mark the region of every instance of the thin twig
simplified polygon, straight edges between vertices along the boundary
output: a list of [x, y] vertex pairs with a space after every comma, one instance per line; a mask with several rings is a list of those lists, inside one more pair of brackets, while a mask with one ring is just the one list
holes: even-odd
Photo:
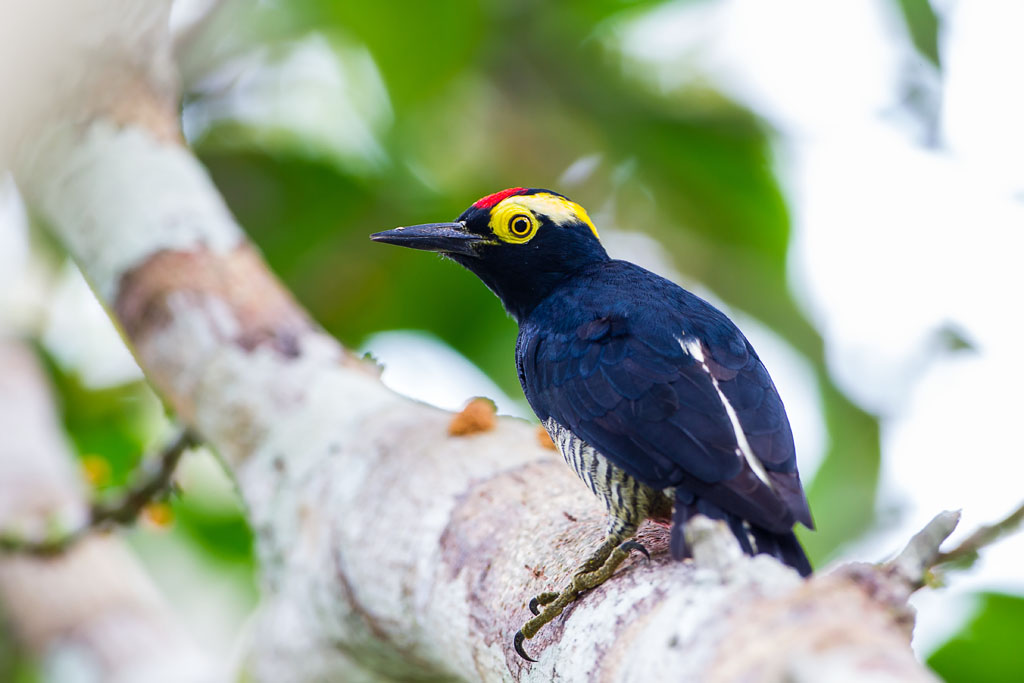
[[37, 555], [52, 555], [65, 551], [93, 531], [116, 525], [129, 525], [135, 520], [144, 507], [170, 486], [172, 476], [183, 453], [199, 443], [194, 434], [188, 429], [183, 429], [167, 444], [156, 458], [147, 458], [141, 469], [150, 470], [115, 503], [96, 503], [92, 505], [88, 521], [80, 527], [58, 537], [39, 541], [23, 539], [13, 534], [0, 532], [0, 552], [14, 552]]
[[95, 527], [109, 523], [128, 524], [134, 521], [143, 508], [170, 485], [171, 478], [184, 451], [199, 444], [191, 431], [184, 429], [170, 443], [165, 446], [159, 457], [154, 460], [155, 468], [132, 488], [128, 490], [120, 502], [113, 504], [96, 503], [92, 508], [90, 524]]
[[979, 528], [953, 549], [938, 554], [933, 563], [932, 567], [944, 564], [957, 564], [968, 568], [979, 558], [979, 551], [1018, 529], [1024, 522], [1024, 502], [1006, 517], [1000, 521], [990, 525], [985, 525]]
[[935, 565], [940, 554], [939, 547], [946, 538], [953, 533], [959, 522], [961, 515], [959, 511], [943, 511], [934, 517], [923, 529], [913, 536], [902, 551], [896, 557], [883, 564], [887, 570], [900, 578], [915, 590], [923, 586], [929, 570]]

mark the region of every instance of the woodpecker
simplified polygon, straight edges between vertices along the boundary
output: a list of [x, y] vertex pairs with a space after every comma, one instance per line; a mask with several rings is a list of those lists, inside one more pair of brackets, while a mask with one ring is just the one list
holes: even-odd
[[532, 617], [514, 637], [515, 652], [532, 662], [522, 645], [583, 592], [605, 581], [632, 551], [648, 552], [632, 538], [645, 518], [671, 522], [670, 552], [677, 561], [689, 556], [683, 528], [690, 517], [698, 513], [726, 522], [746, 554], [769, 553], [807, 577], [812, 568], [792, 529], [797, 522], [814, 529], [809, 507], [799, 477], [791, 428], [779, 394], [753, 347], [733, 322], [714, 306], [670, 281], [629, 262], [609, 258], [590, 217], [580, 205], [553, 191], [518, 187], [491, 194], [475, 202], [453, 222], [401, 227], [371, 235], [374, 241], [441, 253], [474, 273], [495, 293], [519, 327], [515, 356], [518, 375], [527, 400], [565, 460], [608, 510], [609, 524], [604, 542], [583, 562], [564, 591], [543, 593], [530, 600]]

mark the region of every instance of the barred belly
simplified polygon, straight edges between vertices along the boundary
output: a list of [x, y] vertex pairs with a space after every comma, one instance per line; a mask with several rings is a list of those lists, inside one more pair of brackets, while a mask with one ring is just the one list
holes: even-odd
[[635, 527], [646, 517], [656, 499], [664, 496], [632, 477], [562, 425], [550, 418], [544, 422], [544, 426], [566, 462], [598, 498], [603, 501], [609, 513], [613, 518], [612, 529], [626, 525]]

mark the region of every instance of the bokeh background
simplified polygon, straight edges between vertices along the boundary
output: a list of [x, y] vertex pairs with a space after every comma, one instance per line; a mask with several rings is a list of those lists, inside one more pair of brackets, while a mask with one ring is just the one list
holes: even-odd
[[[789, 409], [818, 530], [801, 536], [817, 566], [848, 559], [883, 560], [941, 508], [964, 509], [961, 535], [1012, 510], [1024, 496], [1024, 454], [1018, 434], [1024, 366], [1019, 359], [1024, 241], [1024, 5], [1013, 0], [855, 0], [485, 1], [178, 0], [172, 20], [182, 76], [184, 129], [189, 142], [272, 267], [323, 326], [345, 343], [383, 361], [385, 381], [399, 391], [454, 410], [475, 394], [494, 398], [501, 412], [531, 419], [513, 369], [514, 324], [473, 276], [435, 257], [370, 243], [367, 234], [399, 225], [452, 219], [478, 197], [509, 186], [548, 187], [588, 207], [611, 254], [646, 265], [713, 301], [738, 321], [766, 361]], [[64, 253], [27, 214], [11, 181], [0, 182], [0, 325], [33, 339], [58, 388], [66, 430], [99, 497], [123, 486], [143, 452], [168, 434], [168, 420], [108, 318]], [[213, 649], [230, 653], [260, 595], [250, 532], [233, 487], [211, 454], [200, 451], [185, 458], [173, 496], [125, 535], [190, 628]], [[916, 650], [949, 681], [1024, 681], [1024, 536], [991, 547], [972, 569], [944, 576], [946, 587], [920, 592]], [[35, 681], [39, 672], [0, 628], [0, 681]]]

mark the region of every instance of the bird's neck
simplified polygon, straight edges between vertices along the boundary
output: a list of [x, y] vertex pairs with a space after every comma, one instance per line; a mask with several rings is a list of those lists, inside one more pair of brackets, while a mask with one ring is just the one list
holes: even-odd
[[500, 268], [481, 268], [479, 263], [465, 262], [462, 264], [476, 274], [483, 282], [501, 301], [507, 312], [519, 323], [523, 320], [561, 285], [585, 268], [610, 260], [603, 249], [599, 252], [594, 252], [586, 258], [559, 261], [533, 260], [522, 262], [509, 261]]
[[480, 279], [500, 300], [508, 313], [517, 323], [522, 321], [564, 281], [568, 278], [570, 274], [560, 273], [550, 273], [540, 278], [535, 276], [515, 283], [504, 277], [488, 277], [480, 274]]

